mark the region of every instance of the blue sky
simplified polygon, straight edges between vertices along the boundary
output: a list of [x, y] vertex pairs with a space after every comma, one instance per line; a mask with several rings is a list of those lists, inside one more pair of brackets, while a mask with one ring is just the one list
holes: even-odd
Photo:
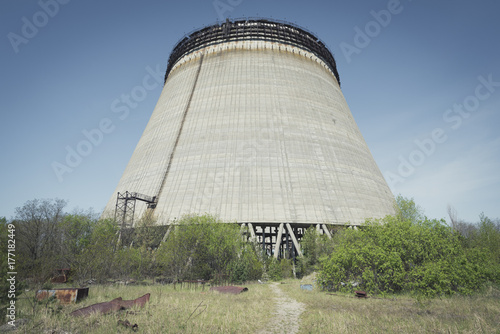
[[[76, 208], [102, 210], [113, 192], [157, 102], [161, 89], [157, 81], [164, 73], [169, 55], [174, 45], [185, 33], [228, 17], [265, 17], [290, 21], [311, 31], [324, 41], [336, 58], [344, 94], [356, 121], [376, 161], [394, 193], [413, 198], [430, 218], [447, 218], [446, 205], [452, 205], [462, 220], [476, 222], [481, 211], [491, 218], [500, 217], [500, 19], [500, 4], [496, 1], [425, 1], [421, 0], [347, 1], [236, 0], [146, 1], [115, 0], [105, 1], [49, 0], [33, 1], [3, 0], [0, 5], [1, 62], [0, 137], [0, 216], [14, 218], [15, 208], [34, 198], [60, 198], [68, 200], [68, 211]], [[128, 115], [113, 114], [111, 106], [133, 92], [138, 92], [137, 87], [146, 87], [130, 106]], [[78, 149], [87, 155], [70, 159], [71, 167], [66, 161], [69, 152]], [[93, 141], [91, 147], [81, 144], [89, 135]], [[55, 173], [54, 165], [67, 167]]]

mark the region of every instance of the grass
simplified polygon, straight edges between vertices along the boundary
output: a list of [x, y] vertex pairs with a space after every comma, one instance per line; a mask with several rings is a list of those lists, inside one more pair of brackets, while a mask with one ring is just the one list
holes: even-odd
[[[129, 286], [117, 285], [99, 286], [91, 286], [87, 299], [75, 305], [68, 305], [61, 308], [57, 302], [37, 305], [33, 313], [33, 305], [27, 297], [33, 297], [34, 292], [27, 293], [18, 302], [18, 318], [26, 317], [31, 320], [22, 330], [27, 333], [132, 333], [131, 329], [118, 325], [118, 320], [127, 320], [132, 324], [138, 324], [140, 333], [257, 333], [265, 330], [272, 319], [275, 308], [275, 296], [268, 284], [244, 284], [250, 291], [237, 295], [229, 295], [210, 292], [186, 287], [180, 289], [171, 285]], [[289, 280], [280, 285], [280, 289], [289, 297], [305, 304], [305, 311], [301, 314], [299, 333], [500, 333], [500, 289], [492, 286], [472, 297], [456, 296], [423, 302], [418, 302], [408, 297], [397, 297], [393, 299], [357, 299], [349, 295], [332, 295], [319, 291], [306, 291], [300, 289], [300, 280]], [[84, 318], [76, 318], [69, 316], [70, 312], [79, 308], [120, 297], [124, 299], [134, 299], [151, 292], [150, 302], [142, 309], [133, 309], [105, 315], [94, 315]]]
[[[65, 306], [61, 311], [57, 312], [58, 303], [54, 302], [47, 305], [38, 305], [35, 313], [31, 312], [31, 303], [25, 299], [19, 301], [20, 311], [19, 317], [30, 317], [30, 321], [24, 329], [28, 333], [41, 333], [45, 331], [52, 333], [68, 332], [73, 333], [132, 333], [131, 329], [117, 324], [119, 320], [127, 320], [132, 324], [138, 324], [139, 333], [249, 333], [260, 331], [269, 322], [273, 309], [273, 303], [263, 303], [269, 294], [268, 286], [257, 284], [246, 285], [250, 291], [238, 295], [220, 294], [216, 292], [208, 292], [206, 287], [203, 292], [200, 288], [195, 289], [174, 287], [170, 285], [134, 286], [90, 286], [89, 297], [78, 304]], [[106, 315], [94, 315], [84, 318], [76, 318], [68, 315], [74, 310], [97, 303], [108, 301], [118, 297], [128, 300], [137, 298], [148, 292], [152, 294], [150, 300], [143, 309], [138, 309], [125, 310]]]
[[456, 296], [419, 302], [409, 297], [400, 296], [384, 299], [373, 298], [359, 299], [347, 294], [339, 294], [331, 295], [316, 290], [312, 291], [305, 291], [297, 288], [298, 284], [292, 281], [288, 284], [283, 284], [279, 287], [290, 297], [307, 305], [306, 310], [301, 317], [300, 333], [500, 333], [500, 289], [491, 286], [481, 293], [470, 297]]

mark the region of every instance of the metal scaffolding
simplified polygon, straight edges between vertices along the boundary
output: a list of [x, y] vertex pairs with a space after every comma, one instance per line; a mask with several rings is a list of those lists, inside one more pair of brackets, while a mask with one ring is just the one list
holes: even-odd
[[133, 223], [134, 219], [135, 211], [136, 200], [139, 200], [148, 203], [148, 208], [152, 209], [156, 208], [157, 200], [156, 196], [151, 197], [146, 195], [135, 192], [129, 192], [127, 191], [124, 193], [117, 192], [117, 198], [115, 212], [115, 221], [117, 222], [121, 229], [133, 227]]

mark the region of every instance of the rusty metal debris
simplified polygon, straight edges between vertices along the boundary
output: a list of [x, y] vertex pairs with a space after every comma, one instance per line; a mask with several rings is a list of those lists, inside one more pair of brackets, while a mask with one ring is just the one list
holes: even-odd
[[137, 324], [133, 324], [133, 325], [127, 320], [118, 320], [118, 325], [121, 325], [127, 328], [131, 328], [135, 333], [138, 329], [138, 325]]
[[63, 304], [75, 303], [75, 302], [79, 301], [88, 296], [89, 288], [85, 287], [86, 288], [65, 288], [45, 290], [38, 290], [35, 296], [37, 300], [42, 300], [47, 298], [54, 297], [58, 300]]
[[361, 298], [365, 298], [367, 297], [367, 293], [364, 291], [355, 291], [355, 297]]
[[131, 308], [136, 305], [140, 307], [141, 308], [143, 308], [145, 304], [149, 301], [150, 297], [150, 293], [148, 293], [134, 300], [121, 300], [120, 304], [124, 310], [125, 309]]
[[56, 269], [56, 276], [52, 277], [51, 280], [52, 283], [66, 283], [68, 280], [68, 276], [70, 272], [70, 268], [65, 268], [63, 269]]
[[89, 315], [93, 313], [99, 313], [106, 314], [112, 312], [118, 311], [121, 307], [120, 303], [122, 300], [121, 296], [118, 298], [111, 300], [113, 301], [94, 304], [84, 308], [79, 309], [70, 313], [70, 315], [75, 316], [85, 316]]
[[87, 316], [93, 313], [97, 313], [106, 314], [117, 311], [131, 308], [136, 305], [142, 308], [148, 302], [150, 298], [150, 293], [145, 294], [145, 295], [134, 300], [124, 300], [120, 297], [112, 300], [108, 302], [99, 303], [91, 305], [87, 307], [79, 309], [70, 313], [70, 315], [75, 316]]
[[230, 286], [221, 286], [217, 287], [212, 287], [211, 286], [210, 291], [217, 291], [221, 293], [240, 294], [240, 293], [248, 291], [248, 288], [244, 287]]

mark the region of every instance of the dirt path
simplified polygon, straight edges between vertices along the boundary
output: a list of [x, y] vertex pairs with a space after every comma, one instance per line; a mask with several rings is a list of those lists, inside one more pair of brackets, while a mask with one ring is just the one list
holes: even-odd
[[279, 283], [273, 283], [269, 285], [271, 289], [276, 295], [275, 299], [276, 303], [276, 309], [272, 319], [265, 330], [259, 334], [277, 333], [296, 334], [299, 329], [299, 318], [301, 314], [305, 309], [305, 305], [296, 301], [296, 300], [289, 298], [287, 296], [279, 287]]

